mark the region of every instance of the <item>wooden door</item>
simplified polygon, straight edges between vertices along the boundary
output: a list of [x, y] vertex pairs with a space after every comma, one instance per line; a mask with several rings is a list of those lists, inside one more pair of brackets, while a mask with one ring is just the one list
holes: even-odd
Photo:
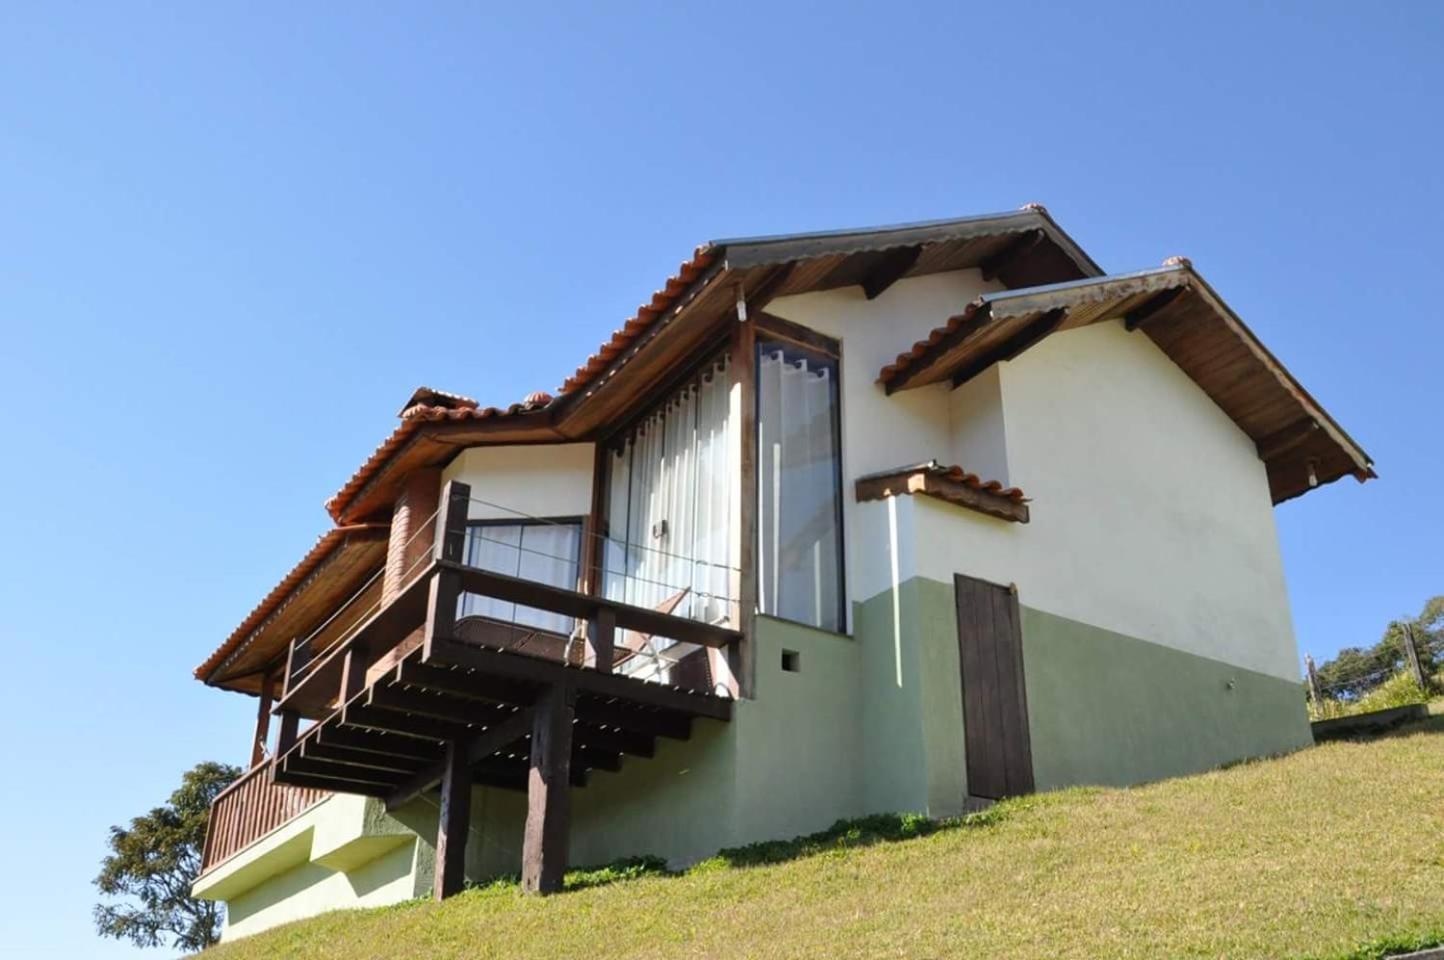
[[1014, 590], [964, 575], [954, 575], [960, 658], [968, 792], [973, 796], [994, 799], [1030, 793], [1034, 787], [1024, 676], [1019, 609]]

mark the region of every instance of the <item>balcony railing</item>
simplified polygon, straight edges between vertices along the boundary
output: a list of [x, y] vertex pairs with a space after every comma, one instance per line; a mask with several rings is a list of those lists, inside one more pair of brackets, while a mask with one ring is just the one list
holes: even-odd
[[[484, 647], [715, 696], [734, 697], [738, 689], [733, 667], [740, 633], [731, 627], [675, 615], [674, 610], [692, 597], [725, 611], [733, 606], [728, 596], [706, 590], [732, 569], [707, 570], [705, 584], [695, 574], [680, 586], [632, 577], [662, 602], [648, 607], [465, 564], [467, 511], [472, 501], [466, 484], [450, 483], [447, 496], [455, 499], [437, 511], [435, 549], [414, 561], [399, 591], [387, 601], [363, 587], [314, 634], [292, 644], [277, 714], [321, 719], [369, 685], [368, 675], [392, 663], [407, 638]], [[570, 632], [487, 616], [462, 616], [462, 596], [493, 599], [523, 610], [559, 616], [545, 618], [575, 625]], [[621, 579], [614, 571], [601, 570], [601, 579], [616, 584]], [[567, 560], [542, 554], [546, 560]]]
[[202, 858], [202, 875], [252, 843], [309, 809], [330, 795], [326, 790], [275, 783], [272, 779], [272, 763], [268, 760], [255, 766], [218, 795], [212, 803]]
[[[656, 590], [622, 592], [663, 601], [651, 608], [466, 564], [469, 487], [451, 481], [436, 516], [434, 547], [416, 560], [396, 593], [383, 600], [379, 582], [367, 583], [311, 636], [293, 642], [275, 712], [281, 720], [273, 758], [257, 766], [216, 798], [203, 857], [204, 872], [337, 791], [380, 797], [393, 809], [445, 779], [451, 754], [465, 755], [470, 782], [526, 790], [534, 724], [552, 724], [565, 733], [563, 759], [547, 755], [548, 778], [583, 786], [592, 770], [617, 771], [624, 756], [651, 757], [656, 738], [687, 739], [693, 719], [729, 720], [736, 695], [741, 633], [732, 627], [676, 615], [684, 599], [700, 599], [690, 608], [735, 614], [735, 605], [717, 590], [736, 571], [723, 567], [688, 576], [681, 586], [648, 581]], [[463, 613], [468, 594], [551, 615], [524, 622]], [[302, 718], [317, 721], [302, 732]]]

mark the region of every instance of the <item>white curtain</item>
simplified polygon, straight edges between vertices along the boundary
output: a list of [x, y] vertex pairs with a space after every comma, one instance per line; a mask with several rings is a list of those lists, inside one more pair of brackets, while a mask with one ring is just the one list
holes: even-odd
[[[577, 589], [580, 530], [576, 524], [520, 524], [502, 523], [473, 525], [468, 528], [467, 565], [572, 590]], [[478, 615], [569, 636], [574, 626], [574, 618], [488, 597], [464, 594], [460, 612], [462, 616]]]
[[674, 614], [717, 623], [728, 619], [732, 482], [729, 386], [724, 359], [706, 369], [698, 379], [667, 400], [611, 453], [608, 481], [608, 540], [605, 546], [604, 584], [607, 597], [644, 607], [657, 607], [686, 591]]
[[830, 630], [840, 630], [839, 587], [838, 488], [839, 466], [836, 433], [835, 367], [832, 361], [807, 355], [804, 351], [767, 345], [760, 352], [758, 368], [759, 523], [759, 606], [763, 612]]

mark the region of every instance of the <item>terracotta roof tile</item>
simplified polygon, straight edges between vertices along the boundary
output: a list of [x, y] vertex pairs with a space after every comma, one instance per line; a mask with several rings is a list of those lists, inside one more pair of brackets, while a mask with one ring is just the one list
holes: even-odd
[[[1010, 521], [1027, 523], [1029, 519], [1028, 499], [1018, 487], [1006, 487], [998, 481], [988, 481], [958, 466], [945, 466], [933, 460], [925, 463], [899, 467], [861, 477], [856, 482], [856, 496], [859, 501], [869, 501], [902, 494], [925, 494]], [[959, 486], [974, 493], [959, 491]]]
[[559, 388], [558, 393], [564, 395], [574, 392], [592, 381], [651, 324], [654, 319], [673, 305], [680, 296], [712, 263], [715, 255], [715, 248], [709, 244], [697, 247], [692, 258], [680, 265], [676, 273], [666, 281], [663, 289], [656, 291], [649, 302], [640, 306], [635, 315], [614, 331], [610, 338], [566, 379]]
[[354, 532], [384, 529], [388, 524], [359, 524], [334, 527], [324, 532], [302, 558], [260, 602], [207, 659], [194, 670], [195, 678], [204, 680], [233, 653], [237, 651], [248, 637], [281, 606], [294, 589], [307, 579], [336, 548], [345, 541], [347, 535]]
[[924, 466], [925, 471], [934, 476], [960, 483], [972, 488], [999, 495], [1018, 502], [1027, 502], [1027, 498], [1022, 490], [1016, 487], [1004, 487], [1002, 483], [996, 480], [984, 481], [978, 475], [965, 471], [960, 465], [944, 466], [935, 461]]
[[927, 338], [915, 342], [910, 349], [898, 355], [893, 362], [883, 367], [878, 378], [878, 382], [885, 385], [915, 362], [921, 359], [942, 340], [956, 332], [963, 325], [972, 321], [979, 312], [987, 307], [987, 301], [980, 297], [967, 305], [963, 313], [950, 317], [944, 325], [933, 329]]
[[373, 452], [336, 494], [326, 500], [324, 506], [334, 519], [338, 519], [339, 510], [360, 492], [373, 475], [423, 424], [444, 421], [476, 421], [508, 417], [542, 410], [555, 400], [544, 391], [535, 391], [525, 401], [505, 407], [449, 406], [418, 404], [407, 407], [401, 414], [401, 421], [396, 428]]

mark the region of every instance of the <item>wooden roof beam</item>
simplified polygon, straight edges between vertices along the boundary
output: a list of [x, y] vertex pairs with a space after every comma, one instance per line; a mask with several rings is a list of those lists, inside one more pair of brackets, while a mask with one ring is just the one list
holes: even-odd
[[960, 386], [997, 363], [1011, 360], [1056, 330], [1067, 316], [1067, 309], [1059, 308], [1042, 314], [1031, 320], [1016, 334], [998, 346], [985, 352], [971, 362], [966, 364], [953, 374], [951, 384], [955, 387]]
[[1189, 289], [1187, 286], [1179, 286], [1160, 292], [1126, 315], [1124, 319], [1125, 329], [1131, 332], [1140, 329], [1143, 325], [1156, 317], [1167, 307]]
[[1046, 237], [1044, 230], [1033, 230], [1019, 234], [1000, 250], [983, 260], [978, 266], [985, 281], [998, 280], [1001, 273], [1018, 261], [1026, 257], [1039, 247]]
[[887, 252], [878, 265], [861, 283], [866, 299], [871, 300], [875, 299], [896, 282], [904, 277], [916, 264], [924, 249], [922, 245], [916, 245]]
[[1266, 463], [1295, 448], [1317, 433], [1321, 426], [1314, 418], [1308, 417], [1297, 421], [1259, 440], [1256, 445], [1260, 459]]
[[962, 316], [955, 318], [958, 322], [935, 343], [931, 344], [923, 358], [908, 363], [900, 375], [886, 382], [885, 390], [888, 395], [927, 381], [923, 379], [935, 362], [953, 349], [985, 328], [991, 321], [991, 313], [986, 303], [974, 302]]
[[[465, 744], [464, 757], [467, 766], [473, 767], [488, 759], [499, 750], [519, 741], [531, 733], [532, 717], [529, 708], [516, 711], [493, 726], [481, 731]], [[444, 759], [413, 775], [396, 788], [386, 799], [387, 811], [394, 811], [442, 781], [447, 761]]]

